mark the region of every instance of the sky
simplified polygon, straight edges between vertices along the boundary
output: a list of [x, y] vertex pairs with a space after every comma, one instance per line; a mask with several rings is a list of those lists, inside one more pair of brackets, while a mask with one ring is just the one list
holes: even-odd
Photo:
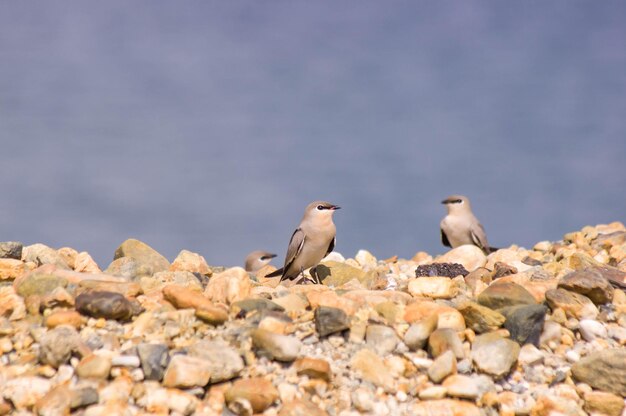
[[200, 253], [213, 265], [241, 265], [247, 252], [261, 248], [278, 254], [278, 266], [307, 203], [322, 198], [343, 207], [335, 215], [338, 251], [350, 258], [363, 248], [382, 258], [398, 255], [407, 259], [422, 250], [434, 254], [446, 252], [440, 241], [439, 222], [446, 213], [440, 201], [453, 192], [467, 195], [493, 246], [516, 244], [527, 247], [591, 225], [626, 219], [626, 3], [615, 1], [492, 2], [482, 1], [319, 1], [197, 1], [130, 1], [1, 2], [0, 12], [0, 240], [87, 250], [104, 269], [119, 244], [127, 238], [139, 238], [172, 260], [182, 248]]

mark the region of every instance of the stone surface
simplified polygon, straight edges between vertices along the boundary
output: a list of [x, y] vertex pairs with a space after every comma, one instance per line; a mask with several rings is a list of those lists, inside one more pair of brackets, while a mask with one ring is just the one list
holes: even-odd
[[212, 272], [204, 257], [197, 253], [186, 250], [182, 250], [177, 256], [168, 269], [171, 271], [184, 271], [194, 273], [198, 273], [202, 275], [211, 276]]
[[438, 315], [432, 314], [419, 321], [412, 324], [406, 332], [404, 336], [404, 343], [412, 350], [423, 349], [428, 339], [432, 333], [437, 327], [438, 321]]
[[596, 305], [600, 305], [608, 303], [612, 300], [614, 290], [609, 281], [603, 276], [601, 272], [594, 268], [586, 268], [586, 269], [575, 271], [568, 274], [561, 279], [558, 284], [558, 288], [560, 288], [586, 296]]
[[464, 351], [462, 343], [456, 331], [447, 328], [445, 329], [437, 329], [431, 334], [428, 340], [428, 351], [432, 356], [436, 358], [448, 350], [451, 350], [457, 359], [464, 359]]
[[488, 332], [496, 329], [503, 325], [505, 321], [505, 317], [499, 312], [473, 302], [467, 302], [459, 306], [458, 310], [463, 316], [467, 327], [478, 333]]
[[26, 274], [29, 269], [25, 263], [20, 260], [9, 258], [0, 258], [0, 281], [9, 280], [14, 280]]
[[256, 329], [251, 333], [253, 344], [259, 353], [270, 358], [278, 361], [289, 362], [294, 361], [298, 356], [302, 346], [300, 341], [296, 338], [292, 336], [276, 334], [262, 329]]
[[399, 339], [394, 329], [384, 325], [368, 325], [366, 332], [366, 342], [379, 356], [384, 356], [394, 351], [399, 341]]
[[461, 264], [443, 263], [433, 263], [418, 266], [415, 271], [415, 277], [419, 277], [436, 276], [453, 278], [460, 275], [464, 277], [470, 273]]
[[19, 279], [14, 282], [15, 292], [24, 298], [33, 295], [44, 296], [49, 294], [58, 287], [65, 287], [69, 284], [66, 278], [52, 274], [41, 273], [37, 269]]
[[392, 374], [386, 366], [383, 360], [377, 355], [369, 349], [360, 349], [350, 361], [350, 365], [359, 375], [364, 380], [373, 383], [374, 385], [388, 389], [392, 388], [394, 384], [394, 379]]
[[582, 408], [589, 413], [597, 413], [609, 416], [621, 416], [624, 409], [624, 398], [611, 393], [596, 391], [585, 393], [584, 398], [585, 403]]
[[551, 309], [553, 310], [557, 308], [564, 310], [567, 316], [579, 319], [595, 319], [599, 312], [597, 308], [589, 298], [580, 294], [563, 289], [554, 289], [546, 292], [546, 302]]
[[240, 267], [233, 267], [213, 275], [210, 279], [204, 293], [206, 297], [214, 302], [230, 304], [248, 298], [252, 288], [251, 281], [246, 271]]
[[540, 337], [543, 329], [547, 308], [543, 305], [518, 305], [501, 309], [500, 312], [505, 316], [506, 320], [504, 326], [509, 332], [512, 339], [522, 345], [529, 343], [539, 347]]
[[410, 414], [416, 416], [433, 416], [437, 415], [456, 416], [480, 416], [481, 414], [480, 409], [474, 404], [466, 401], [453, 399], [442, 399], [440, 400], [429, 400], [415, 403], [410, 409]]
[[39, 358], [42, 363], [51, 365], [53, 367], [58, 368], [59, 366], [68, 362], [73, 352], [78, 349], [80, 341], [80, 337], [77, 331], [72, 327], [67, 325], [63, 325], [49, 331], [42, 336], [40, 340], [40, 349]]
[[92, 354], [85, 357], [80, 361], [76, 368], [76, 373], [80, 378], [99, 379], [106, 379], [109, 375], [112, 366], [110, 358], [105, 356]]
[[165, 372], [163, 380], [163, 386], [168, 387], [183, 388], [202, 387], [208, 384], [211, 376], [212, 364], [201, 358], [182, 355], [174, 355], [170, 360], [169, 364]]
[[456, 289], [451, 279], [447, 277], [420, 277], [409, 281], [408, 290], [410, 294], [416, 297], [427, 297], [435, 299], [450, 299], [456, 295]]
[[439, 383], [447, 377], [452, 374], [456, 373], [457, 369], [457, 363], [455, 355], [451, 350], [447, 350], [436, 358], [433, 363], [428, 369], [428, 375], [430, 379], [435, 383]]
[[500, 377], [505, 375], [509, 372], [519, 356], [520, 348], [519, 344], [509, 339], [503, 338], [498, 334], [494, 332], [481, 335], [476, 337], [472, 345], [471, 352], [471, 358], [476, 365], [481, 371], [496, 377]]
[[606, 350], [594, 352], [584, 357], [572, 366], [571, 370], [574, 378], [591, 386], [596, 389], [616, 394], [623, 397], [626, 396], [626, 349], [608, 349]]
[[321, 338], [350, 328], [350, 320], [343, 310], [336, 308], [321, 306], [315, 310], [315, 328]]
[[38, 266], [46, 264], [52, 264], [62, 269], [68, 269], [70, 268], [67, 263], [57, 251], [43, 244], [38, 243], [29, 246], [23, 247], [22, 254], [22, 260], [26, 262], [30, 262], [34, 263]]
[[323, 284], [327, 286], [336, 287], [342, 286], [352, 280], [355, 280], [359, 282], [366, 288], [370, 288], [375, 278], [375, 274], [367, 272], [356, 267], [354, 267], [344, 263], [333, 261], [325, 261], [317, 267], [316, 271], [321, 279]]
[[464, 319], [461, 313], [456, 309], [452, 307], [428, 301], [419, 301], [407, 305], [405, 309], [404, 320], [409, 323], [418, 322], [434, 314], [438, 319], [437, 328], [441, 329], [446, 328], [453, 329], [457, 331], [462, 331], [466, 327]]
[[22, 260], [22, 253], [23, 247], [22, 243], [18, 242], [0, 242], [0, 259], [11, 259]]
[[327, 360], [321, 359], [317, 359], [308, 357], [300, 358], [294, 362], [293, 366], [296, 371], [298, 375], [305, 375], [311, 378], [317, 378], [329, 382], [332, 377], [332, 371], [330, 365]]
[[77, 312], [72, 310], [67, 311], [56, 311], [49, 315], [45, 319], [45, 325], [49, 328], [54, 328], [61, 325], [69, 325], [77, 329], [81, 327], [85, 322], [85, 318]]
[[13, 322], [25, 318], [26, 314], [26, 306], [22, 297], [17, 294], [12, 286], [0, 287], [0, 317], [6, 317]]
[[278, 413], [278, 416], [328, 416], [328, 413], [317, 405], [310, 401], [305, 399], [297, 399], [287, 402], [283, 405]]
[[125, 257], [134, 259], [145, 272], [143, 273], [150, 275], [162, 271], [168, 270], [170, 265], [169, 261], [163, 256], [147, 244], [135, 239], [128, 239], [121, 244], [116, 250], [114, 254], [114, 260]]
[[128, 320], [141, 311], [121, 294], [115, 292], [97, 291], [83, 293], [76, 298], [76, 310], [82, 314], [90, 317], [120, 320]]
[[151, 344], [143, 343], [138, 345], [137, 346], [137, 352], [140, 359], [142, 369], [146, 380], [162, 380], [164, 375], [165, 369], [169, 362], [168, 345], [160, 344]]
[[33, 406], [48, 393], [52, 386], [51, 381], [37, 376], [24, 376], [24, 377], [8, 380], [2, 387], [2, 395], [11, 402], [16, 409], [25, 411], [29, 408]]
[[589, 319], [582, 319], [579, 323], [579, 331], [583, 339], [587, 341], [592, 341], [598, 338], [602, 339], [607, 338], [608, 334], [606, 327], [601, 323], [597, 321]]
[[278, 398], [278, 392], [271, 382], [263, 378], [258, 378], [240, 379], [235, 382], [230, 389], [225, 392], [225, 399], [229, 404], [239, 399], [243, 399], [250, 403], [252, 410], [256, 413], [262, 412], [275, 402]]
[[492, 284], [478, 296], [478, 303], [495, 310], [506, 307], [517, 305], [524, 305], [535, 304], [537, 303], [532, 294], [528, 292], [525, 288], [515, 283], [507, 282], [497, 282]]

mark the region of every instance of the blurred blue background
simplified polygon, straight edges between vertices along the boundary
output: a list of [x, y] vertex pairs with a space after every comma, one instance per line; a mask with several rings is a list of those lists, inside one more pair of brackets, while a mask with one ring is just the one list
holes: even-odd
[[381, 259], [396, 254], [406, 258], [423, 249], [433, 254], [444, 252], [439, 239], [439, 222], [446, 212], [440, 201], [453, 192], [469, 196], [493, 246], [507, 246], [514, 243], [529, 247], [539, 240], [555, 240], [586, 225], [626, 219], [626, 3], [615, 1], [560, 1], [547, 2], [425, 1], [266, 2], [70, 1], [1, 2], [0, 16], [0, 241], [42, 242], [53, 247], [69, 246], [90, 252], [103, 268], [111, 261], [115, 248], [128, 237], [140, 238], [172, 260], [182, 248], [200, 252], [210, 264], [238, 265], [251, 249], [276, 251], [281, 263], [290, 236], [307, 202], [323, 198], [344, 207], [335, 216], [338, 232], [337, 250], [350, 257], [364, 247]]

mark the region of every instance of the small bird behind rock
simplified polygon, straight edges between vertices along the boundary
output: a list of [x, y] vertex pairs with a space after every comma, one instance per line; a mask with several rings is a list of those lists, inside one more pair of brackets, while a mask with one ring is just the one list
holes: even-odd
[[245, 260], [245, 270], [253, 273], [257, 271], [267, 264], [269, 264], [272, 259], [278, 255], [260, 250], [256, 250], [248, 254]]
[[444, 246], [455, 248], [459, 246], [468, 244], [477, 246], [487, 254], [498, 249], [492, 248], [489, 246], [484, 228], [472, 212], [470, 202], [467, 197], [460, 195], [451, 195], [441, 202], [447, 207], [448, 213], [442, 220], [440, 224], [442, 242]]
[[[307, 206], [300, 224], [291, 237], [283, 267], [267, 275], [267, 277], [281, 276], [281, 281], [288, 279], [292, 280], [300, 275], [304, 276], [303, 271], [316, 265], [329, 253], [334, 249], [335, 243], [336, 228], [332, 218], [335, 210], [340, 209], [340, 207], [325, 201], [314, 201]], [[316, 283], [321, 283], [318, 278], [314, 278]]]

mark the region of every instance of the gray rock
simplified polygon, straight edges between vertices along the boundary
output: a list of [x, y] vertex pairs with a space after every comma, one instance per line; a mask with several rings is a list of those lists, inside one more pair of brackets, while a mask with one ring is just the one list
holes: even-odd
[[464, 352], [462, 343], [456, 331], [448, 328], [435, 330], [430, 336], [428, 342], [428, 350], [431, 355], [436, 358], [448, 350], [452, 351], [457, 359], [464, 359]]
[[82, 314], [97, 318], [101, 318], [119, 320], [128, 320], [133, 316], [141, 312], [141, 308], [139, 308], [128, 300], [121, 293], [102, 291], [95, 291], [93, 292], [86, 292], [79, 295], [75, 301], [75, 309]]
[[427, 372], [430, 379], [435, 383], [439, 383], [448, 376], [457, 372], [457, 363], [455, 355], [452, 351], [448, 350], [435, 359], [432, 365], [429, 367]]
[[275, 360], [286, 362], [294, 361], [299, 355], [302, 345], [301, 341], [293, 336], [282, 335], [273, 333], [269, 331], [261, 329], [256, 329], [251, 332], [253, 344], [259, 354], [263, 355]]
[[163, 344], [144, 344], [146, 343], [137, 345], [137, 352], [141, 362], [141, 366], [146, 380], [155, 380], [159, 381], [163, 379], [164, 373], [169, 361], [168, 347]]
[[495, 310], [505, 307], [516, 305], [524, 305], [535, 304], [537, 303], [534, 297], [523, 286], [510, 282], [497, 282], [486, 288], [478, 297], [478, 303]]
[[626, 397], [626, 349], [611, 349], [594, 352], [583, 358], [572, 366], [571, 370], [574, 378], [579, 381], [588, 384], [594, 388], [600, 390], [613, 393], [623, 397]]
[[20, 260], [22, 259], [22, 253], [23, 247], [22, 243], [18, 242], [0, 242], [0, 258], [8, 258]]
[[539, 347], [540, 337], [543, 329], [547, 308], [545, 305], [518, 305], [501, 309], [500, 311], [506, 319], [503, 326], [509, 331], [512, 339], [522, 345], [529, 343]]
[[57, 251], [43, 244], [38, 243], [29, 246], [23, 247], [22, 254], [22, 260], [29, 262], [32, 262], [38, 265], [48, 264], [52, 264], [62, 269], [70, 269], [67, 263]]
[[238, 376], [244, 367], [244, 361], [238, 352], [227, 343], [221, 340], [213, 341], [200, 341], [187, 348], [188, 355], [198, 357], [204, 359], [211, 367], [210, 383], [215, 383], [231, 379]]
[[437, 327], [438, 321], [438, 317], [435, 313], [420, 321], [412, 324], [406, 332], [404, 336], [404, 342], [407, 347], [412, 350], [423, 349], [428, 339], [432, 333]]
[[350, 320], [346, 313], [342, 309], [324, 306], [320, 306], [315, 311], [314, 316], [316, 329], [320, 337], [324, 337], [350, 328]]
[[471, 352], [472, 359], [478, 368], [485, 373], [498, 377], [504, 376], [509, 372], [519, 356], [520, 348], [519, 344], [509, 339], [503, 338], [496, 333], [488, 333], [476, 337], [472, 345]]
[[599, 305], [610, 303], [613, 297], [614, 289], [607, 278], [605, 278], [599, 270], [594, 268], [588, 268], [572, 272], [563, 277], [558, 283], [558, 287], [583, 295], [589, 298], [594, 304]]
[[48, 364], [56, 368], [63, 364], [67, 363], [71, 357], [72, 353], [77, 349], [80, 342], [80, 337], [77, 331], [72, 327], [68, 325], [61, 325], [43, 335], [40, 339], [40, 361], [44, 364]]
[[70, 404], [70, 408], [73, 410], [84, 407], [94, 404], [98, 403], [99, 397], [98, 391], [92, 387], [85, 387], [77, 389], [71, 391]]
[[103, 273], [115, 276], [122, 277], [130, 281], [136, 281], [143, 276], [152, 276], [152, 271], [150, 267], [144, 266], [138, 261], [130, 257], [120, 257], [112, 262]]
[[399, 341], [400, 341], [394, 329], [384, 325], [368, 325], [366, 332], [366, 343], [379, 355], [383, 356], [394, 351]]

